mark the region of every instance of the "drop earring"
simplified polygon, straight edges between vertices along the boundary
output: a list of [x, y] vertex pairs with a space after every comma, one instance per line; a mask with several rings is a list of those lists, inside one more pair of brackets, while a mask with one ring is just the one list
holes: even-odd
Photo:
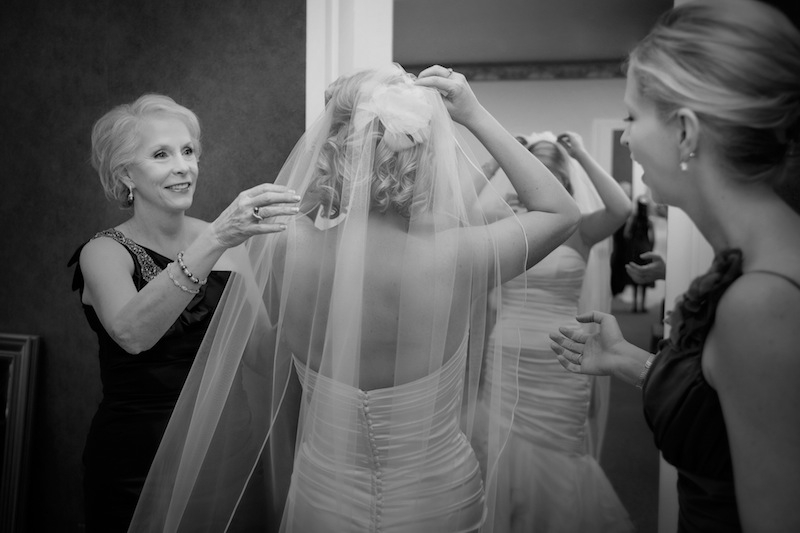
[[688, 156], [687, 160], [683, 160], [679, 162], [679, 167], [682, 172], [684, 172], [688, 171], [688, 160], [693, 158], [695, 157], [695, 153], [694, 152], [690, 152]]
[[129, 190], [127, 197], [127, 202], [130, 206], [131, 205], [134, 203], [134, 199], [133, 190], [130, 186], [128, 186], [128, 190]]

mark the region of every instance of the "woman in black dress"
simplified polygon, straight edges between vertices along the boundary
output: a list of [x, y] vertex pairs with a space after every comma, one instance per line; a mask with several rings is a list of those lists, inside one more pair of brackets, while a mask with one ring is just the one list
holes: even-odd
[[775, 190], [777, 186], [798, 183], [800, 171], [800, 32], [776, 9], [756, 0], [705, 1], [686, 2], [663, 15], [656, 27], [630, 55], [625, 103], [631, 118], [622, 139], [641, 166], [655, 201], [681, 208], [713, 247], [716, 257], [708, 272], [694, 280], [670, 316], [671, 337], [660, 344], [659, 354], [650, 354], [625, 341], [613, 316], [596, 312], [577, 317], [581, 323], [599, 323], [600, 331], [590, 335], [564, 327], [550, 335], [560, 362], [570, 371], [591, 374], [610, 374], [642, 388], [645, 416], [664, 459], [678, 469], [678, 531], [800, 531], [800, 421], [796, 406], [800, 400], [800, 327], [800, 217]]
[[199, 123], [194, 113], [165, 96], [151, 94], [113, 109], [96, 122], [92, 134], [92, 161], [108, 198], [131, 210], [131, 217], [116, 227], [99, 232], [77, 250], [69, 265], [77, 264], [72, 288], [79, 291], [87, 319], [98, 337], [103, 398], [92, 421], [84, 453], [86, 532], [126, 532], [147, 474], [182, 387], [230, 274], [229, 253], [252, 235], [283, 231], [282, 225], [268, 223], [267, 217], [296, 213], [297, 195], [283, 187], [264, 183], [243, 192], [211, 223], [186, 216], [185, 211], [191, 206], [198, 179], [198, 160], [201, 152]]
[[[632, 263], [640, 265], [650, 262], [641, 255], [652, 251], [654, 246], [654, 228], [649, 216], [649, 204], [644, 198], [639, 198], [636, 203], [636, 209], [629, 219], [624, 229], [625, 249], [627, 256], [625, 264]], [[628, 275], [627, 280], [633, 287], [633, 304], [632, 309], [633, 313], [646, 311], [645, 305], [646, 289], [654, 286], [654, 282], [639, 283]]]

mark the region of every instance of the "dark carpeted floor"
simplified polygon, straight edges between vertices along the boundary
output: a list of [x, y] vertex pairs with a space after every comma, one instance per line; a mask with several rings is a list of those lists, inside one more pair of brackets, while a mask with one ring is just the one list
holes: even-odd
[[[605, 440], [600, 463], [629, 513], [639, 533], [657, 533], [657, 527], [659, 455], [643, 415], [641, 391], [631, 385], [612, 379], [609, 417]], [[615, 298], [612, 310], [626, 339], [636, 345], [646, 350], [650, 349], [653, 324], [660, 324], [661, 305], [654, 305], [645, 313], [631, 313], [631, 304]]]

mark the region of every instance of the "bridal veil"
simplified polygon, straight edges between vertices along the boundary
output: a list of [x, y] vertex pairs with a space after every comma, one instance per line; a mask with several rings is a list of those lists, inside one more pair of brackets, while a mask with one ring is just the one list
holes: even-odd
[[[489, 453], [479, 472], [484, 495], [484, 524], [492, 524], [494, 463], [505, 442], [510, 412], [501, 412], [501, 387], [514, 394], [517, 384], [511, 378], [480, 390], [491, 416], [475, 416], [481, 376], [490, 365], [494, 376], [514, 376], [500, 367], [513, 363], [499, 355], [518, 348], [518, 338], [502, 339], [484, 356], [492, 315], [499, 306], [499, 261], [477, 194], [488, 180], [468, 157], [437, 91], [419, 86], [400, 67], [393, 65], [339, 79], [326, 92], [326, 109], [296, 145], [275, 182], [290, 187], [302, 197], [300, 214], [280, 220], [287, 226], [285, 232], [255, 237], [236, 250], [237, 265], [186, 383], [148, 477], [130, 531], [224, 531], [293, 529], [301, 509], [291, 504], [290, 485], [304, 474], [295, 468], [302, 446], [314, 437], [335, 469], [325, 470], [339, 489], [330, 495], [330, 506], [346, 514], [354, 494], [347, 477], [354, 471], [373, 468], [369, 463], [372, 430], [383, 433], [389, 446], [381, 451], [390, 461], [416, 456], [418, 464], [405, 470], [403, 481], [411, 492], [431, 475], [428, 459], [464, 437], [485, 436]], [[365, 399], [376, 391], [392, 391], [414, 386], [432, 400], [415, 403], [414, 414], [391, 394], [379, 415], [381, 427], [366, 426]], [[454, 401], [459, 435], [451, 444], [441, 439], [435, 420]], [[442, 395], [451, 368], [457, 368], [457, 395]], [[393, 434], [403, 434], [402, 446], [391, 448]], [[521, 226], [517, 230], [521, 247], [526, 243]]]

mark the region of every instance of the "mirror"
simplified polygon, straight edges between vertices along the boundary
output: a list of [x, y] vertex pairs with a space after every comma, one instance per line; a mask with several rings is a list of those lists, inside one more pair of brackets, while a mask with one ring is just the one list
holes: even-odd
[[0, 421], [0, 452], [2, 452], [2, 472], [0, 476], [0, 530], [12, 533], [24, 530], [24, 509], [26, 504], [28, 476], [27, 468], [33, 418], [33, 403], [39, 343], [39, 337], [28, 335], [0, 334], [0, 399], [3, 415]]
[[[587, 150], [616, 180], [630, 182], [632, 200], [649, 193], [641, 180], [641, 170], [634, 165], [626, 148], [618, 144], [627, 112], [623, 103], [625, 80], [622, 64], [629, 49], [645, 35], [660, 14], [672, 7], [673, 0], [593, 2], [589, 0], [566, 0], [555, 2], [509, 2], [491, 3], [478, 0], [394, 0], [394, 60], [415, 74], [432, 63], [452, 67], [466, 76], [479, 100], [513, 135], [527, 135], [534, 131], [573, 131], [582, 136]], [[656, 531], [658, 526], [659, 456], [642, 413], [641, 391], [620, 383], [611, 385], [610, 413], [600, 463], [639, 531]], [[630, 285], [616, 297], [613, 309], [628, 340], [648, 350], [660, 323], [661, 303], [665, 296], [665, 281], [661, 280], [645, 291], [645, 313], [631, 313], [633, 290]], [[667, 223], [664, 209], [651, 209], [654, 234], [654, 251], [666, 259]], [[490, 154], [467, 133], [463, 136], [479, 164], [487, 160]]]

